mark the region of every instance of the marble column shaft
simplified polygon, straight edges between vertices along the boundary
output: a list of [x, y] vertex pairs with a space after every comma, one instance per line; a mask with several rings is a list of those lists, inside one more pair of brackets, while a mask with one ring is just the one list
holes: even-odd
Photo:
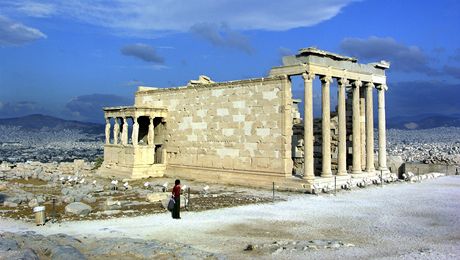
[[150, 120], [148, 131], [148, 145], [153, 146], [154, 146], [154, 127], [153, 122], [154, 118], [152, 117], [150, 117], [149, 120]]
[[358, 80], [353, 83], [352, 112], [352, 150], [353, 154], [352, 173], [354, 174], [358, 174], [362, 172], [361, 165], [361, 158], [360, 151], [361, 153], [360, 136], [360, 88], [362, 85], [361, 81]]
[[332, 78], [329, 76], [321, 76], [322, 90], [322, 168], [321, 177], [332, 177], [331, 164], [331, 138], [330, 115], [330, 83], [332, 82]]
[[110, 119], [108, 116], [107, 118], [105, 118], [106, 123], [105, 128], [105, 142], [106, 144], [110, 144], [110, 132], [111, 128]]
[[379, 155], [378, 160], [379, 158], [379, 170], [387, 170], [386, 155], [386, 129], [385, 106], [385, 91], [387, 90], [387, 86], [385, 85], [381, 85], [377, 88], [378, 90], [378, 129], [379, 133], [378, 137]]
[[119, 140], [120, 127], [119, 123], [118, 118], [115, 117], [114, 120], [114, 127], [113, 132], [114, 140], [114, 144], [118, 144]]
[[138, 119], [137, 117], [133, 117], [133, 121], [132, 136], [132, 144], [134, 145], [138, 145], [139, 128]]
[[126, 117], [123, 117], [122, 120], [123, 120], [122, 127], [122, 134], [121, 141], [122, 145], [127, 145], [128, 143], [128, 125]]
[[308, 181], [312, 181], [315, 177], [314, 173], [313, 142], [313, 80], [316, 75], [309, 73], [303, 73], [302, 76], [304, 80], [304, 178]]
[[361, 161], [361, 170], [365, 170], [366, 168], [366, 120], [365, 116], [366, 108], [366, 102], [365, 97], [366, 93], [365, 88], [361, 87], [360, 90], [360, 145], [361, 151], [360, 149]]
[[338, 168], [337, 175], [342, 176], [347, 175], [346, 160], [346, 130], [347, 132], [346, 125], [346, 98], [345, 96], [346, 88], [347, 85], [348, 87], [349, 81], [343, 78], [338, 81], [338, 131], [339, 135], [338, 140]]
[[367, 83], [366, 86], [366, 172], [375, 172], [374, 161], [374, 143], [373, 110], [373, 93], [374, 83]]

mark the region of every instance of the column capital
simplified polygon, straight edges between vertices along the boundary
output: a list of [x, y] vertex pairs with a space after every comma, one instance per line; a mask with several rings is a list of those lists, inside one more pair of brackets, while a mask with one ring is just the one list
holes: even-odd
[[331, 76], [326, 75], [322, 75], [321, 77], [320, 75], [320, 79], [322, 83], [332, 83], [333, 80]]
[[110, 117], [105, 117], [105, 120], [106, 124], [110, 123]]
[[304, 72], [303, 74], [302, 72], [302, 76], [304, 80], [305, 81], [312, 81], [314, 79], [315, 75], [315, 74], [308, 72]]
[[384, 90], [384, 91], [388, 90], [388, 86], [385, 84], [379, 84], [381, 85], [377, 85], [376, 88], [379, 90]]
[[362, 85], [362, 81], [360, 80], [355, 80], [352, 85], [354, 88], [360, 88]]
[[375, 87], [374, 83], [372, 82], [366, 82], [365, 85], [366, 87], [371, 88]]
[[338, 81], [338, 85], [341, 86], [347, 86], [351, 83], [350, 82], [347, 78], [340, 78]]

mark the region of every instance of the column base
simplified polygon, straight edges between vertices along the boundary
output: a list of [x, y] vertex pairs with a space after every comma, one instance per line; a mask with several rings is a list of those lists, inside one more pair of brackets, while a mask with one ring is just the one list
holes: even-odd
[[348, 172], [344, 171], [345, 172], [337, 172], [337, 176], [348, 176]]
[[372, 173], [373, 173], [377, 170], [373, 169], [366, 169], [365, 172]]
[[333, 177], [332, 172], [328, 173], [322, 173], [320, 177], [323, 178], [329, 178]]

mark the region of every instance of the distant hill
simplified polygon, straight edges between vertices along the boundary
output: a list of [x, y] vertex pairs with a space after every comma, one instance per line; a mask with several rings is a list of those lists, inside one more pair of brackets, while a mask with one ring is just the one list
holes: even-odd
[[449, 115], [429, 114], [421, 114], [423, 115], [408, 116], [404, 116], [394, 117], [387, 119], [387, 128], [406, 129], [426, 129], [438, 127], [460, 127], [460, 115], [458, 114]]
[[80, 130], [87, 133], [92, 134], [100, 134], [104, 133], [104, 125], [95, 123], [83, 122], [79, 121], [67, 120], [50, 116], [39, 114], [33, 114], [25, 116], [21, 117], [13, 118], [0, 119], [0, 125], [14, 126], [18, 126], [26, 130], [39, 130], [50, 129], [54, 130], [73, 129]]

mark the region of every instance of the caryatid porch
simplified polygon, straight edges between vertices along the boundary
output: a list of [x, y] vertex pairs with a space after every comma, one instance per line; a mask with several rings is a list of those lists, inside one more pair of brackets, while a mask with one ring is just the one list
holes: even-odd
[[[273, 68], [270, 72], [270, 76], [279, 75], [295, 76], [302, 75], [304, 82], [304, 177], [310, 189], [321, 189], [334, 183], [334, 176], [331, 167], [331, 145], [330, 86], [333, 81], [337, 80], [337, 108], [338, 122], [337, 169], [335, 173], [338, 186], [351, 185], [361, 182], [377, 181], [381, 173], [388, 175], [386, 164], [385, 112], [385, 93], [387, 89], [385, 71], [390, 65], [386, 62], [359, 64], [355, 58], [347, 57], [323, 51], [313, 48], [300, 49], [297, 55], [283, 58], [284, 66]], [[322, 97], [321, 120], [321, 172], [315, 174], [314, 159], [313, 102], [313, 80], [317, 75], [321, 82]], [[352, 127], [351, 131], [352, 141], [351, 149], [352, 153], [352, 164], [347, 166], [347, 138], [346, 95], [348, 91], [352, 96], [352, 112], [351, 121]], [[378, 93], [378, 127], [379, 131], [378, 146], [378, 164], [375, 170], [374, 159], [373, 94], [375, 88]]]
[[102, 175], [126, 178], [160, 177], [164, 174], [166, 163], [165, 139], [167, 110], [163, 108], [145, 107], [108, 107], [104, 109], [106, 123], [105, 132], [104, 161], [99, 171]]

